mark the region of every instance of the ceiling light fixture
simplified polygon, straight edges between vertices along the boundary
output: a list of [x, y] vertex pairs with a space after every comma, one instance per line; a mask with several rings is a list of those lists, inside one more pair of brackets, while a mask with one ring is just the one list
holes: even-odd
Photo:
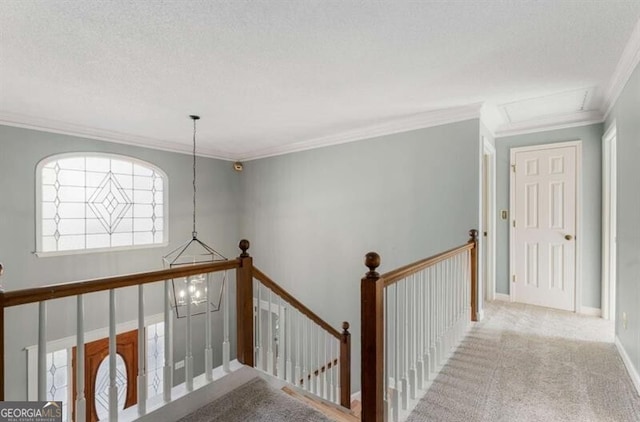
[[[190, 276], [176, 279], [172, 279], [173, 293], [173, 305], [178, 319], [187, 316], [187, 304], [191, 303], [191, 315], [204, 314], [208, 309], [208, 303], [210, 311], [214, 312], [220, 309], [222, 294], [226, 280], [226, 271], [220, 272]], [[193, 223], [192, 238], [163, 257], [164, 266], [168, 268], [228, 260], [224, 256], [198, 239], [196, 228], [196, 180], [196, 122], [201, 118], [195, 114], [189, 116], [193, 121]]]

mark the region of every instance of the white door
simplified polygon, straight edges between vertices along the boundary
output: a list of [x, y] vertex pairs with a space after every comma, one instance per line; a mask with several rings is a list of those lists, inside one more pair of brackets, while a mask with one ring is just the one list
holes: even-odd
[[554, 308], [574, 311], [576, 291], [576, 221], [578, 144], [572, 143], [530, 148], [513, 149], [511, 154], [512, 174], [512, 213], [514, 217], [512, 230], [512, 297], [514, 301]]

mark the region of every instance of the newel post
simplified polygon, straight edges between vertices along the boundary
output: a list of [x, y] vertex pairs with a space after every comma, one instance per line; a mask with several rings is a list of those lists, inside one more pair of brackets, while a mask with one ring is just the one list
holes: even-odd
[[380, 264], [380, 256], [374, 252], [369, 252], [366, 256], [365, 265], [370, 269], [361, 280], [361, 380], [362, 412], [361, 417], [363, 422], [382, 422], [384, 415], [383, 408], [384, 370], [384, 350], [383, 346], [384, 336], [384, 308], [383, 304], [384, 292], [384, 281], [376, 271]]
[[240, 264], [236, 272], [236, 285], [237, 351], [237, 358], [240, 363], [253, 367], [254, 365], [254, 336], [253, 323], [254, 319], [253, 312], [253, 269], [252, 258], [247, 251], [250, 246], [250, 242], [243, 238], [238, 245], [242, 252], [238, 259]]
[[470, 252], [470, 260], [471, 282], [471, 321], [478, 321], [478, 314], [477, 310], [478, 302], [478, 237], [478, 231], [474, 229], [469, 231], [470, 238], [469, 243], [474, 244]]
[[349, 330], [350, 326], [348, 322], [344, 321], [342, 325], [343, 331], [341, 335], [340, 364], [340, 384], [341, 388], [340, 393], [340, 405], [349, 409], [351, 408], [351, 372], [350, 374], [351, 366], [351, 335], [348, 330]]

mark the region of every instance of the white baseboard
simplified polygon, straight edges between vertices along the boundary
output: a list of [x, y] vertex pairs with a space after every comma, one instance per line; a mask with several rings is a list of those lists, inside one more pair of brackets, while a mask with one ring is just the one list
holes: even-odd
[[503, 301], [510, 302], [511, 300], [510, 295], [508, 294], [496, 293], [495, 296], [495, 300], [499, 301]]
[[615, 344], [620, 355], [624, 363], [628, 373], [637, 391], [638, 395], [640, 395], [640, 375], [634, 365], [617, 335], [615, 337]]
[[586, 306], [581, 306], [580, 310], [580, 314], [592, 316], [601, 317], [602, 315], [601, 309], [599, 308], [590, 307]]
[[353, 402], [355, 400], [361, 401], [361, 391], [357, 391], [351, 395], [351, 402]]

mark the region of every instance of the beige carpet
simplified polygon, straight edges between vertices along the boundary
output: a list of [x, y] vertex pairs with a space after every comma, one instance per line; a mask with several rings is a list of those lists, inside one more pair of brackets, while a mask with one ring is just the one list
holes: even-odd
[[261, 378], [256, 378], [224, 396], [199, 409], [195, 412], [183, 418], [178, 422], [210, 422], [214, 421], [227, 422], [295, 422], [299, 421], [320, 422], [330, 422], [331, 420], [318, 411], [295, 399], [283, 392], [271, 386]]
[[613, 342], [613, 326], [611, 322], [596, 318], [531, 306], [496, 301], [487, 306], [485, 320], [475, 326], [454, 354], [407, 420], [411, 422], [425, 421], [548, 422], [562, 421], [573, 422], [640, 422], [640, 400]]

